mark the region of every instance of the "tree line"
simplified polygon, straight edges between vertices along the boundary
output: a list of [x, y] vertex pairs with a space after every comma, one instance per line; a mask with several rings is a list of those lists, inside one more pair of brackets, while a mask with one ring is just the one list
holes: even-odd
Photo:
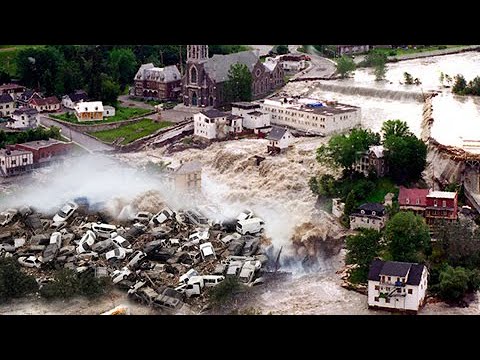
[[[156, 66], [183, 65], [186, 61], [186, 46], [182, 45], [48, 45], [44, 47], [24, 48], [19, 50], [15, 58], [17, 74], [10, 74], [19, 79], [20, 83], [26, 86], [43, 92], [48, 96], [52, 95], [61, 96], [78, 89], [86, 90], [91, 98], [101, 100], [108, 104], [115, 105], [118, 97], [133, 82], [133, 78], [140, 65], [144, 63], [152, 63]], [[226, 54], [246, 50], [244, 45], [209, 45], [209, 54]], [[8, 74], [1, 72], [3, 83], [10, 80]]]

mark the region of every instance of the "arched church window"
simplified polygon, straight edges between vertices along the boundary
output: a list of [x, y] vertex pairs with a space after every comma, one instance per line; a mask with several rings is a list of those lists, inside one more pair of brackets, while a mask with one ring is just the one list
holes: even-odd
[[196, 83], [197, 81], [197, 71], [195, 67], [192, 67], [190, 73], [190, 79], [192, 83]]

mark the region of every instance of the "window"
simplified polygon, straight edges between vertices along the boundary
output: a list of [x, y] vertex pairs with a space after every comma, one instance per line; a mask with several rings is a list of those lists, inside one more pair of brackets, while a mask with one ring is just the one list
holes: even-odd
[[443, 200], [442, 203], [442, 207], [444, 207], [445, 209], [446, 205], [446, 200]]
[[406, 203], [408, 206], [409, 202], [409, 198], [406, 198]]
[[16, 165], [16, 160], [12, 159], [11, 162], [12, 165]]
[[390, 298], [386, 298], [385, 301], [386, 303], [390, 303]]
[[401, 293], [402, 288], [401, 290], [401, 288], [397, 288], [397, 293]]
[[377, 284], [375, 287], [375, 290], [379, 290], [379, 286]]
[[28, 159], [27, 158], [23, 158], [23, 163], [26, 163]]
[[391, 277], [388, 277], [388, 281], [391, 281]]
[[416, 205], [419, 205], [419, 199], [417, 197], [416, 201]]
[[434, 206], [437, 206], [437, 200], [435, 198], [434, 202]]
[[379, 297], [375, 297], [374, 300], [375, 302], [379, 302]]
[[408, 294], [412, 294], [413, 292], [413, 290], [412, 289], [408, 289]]

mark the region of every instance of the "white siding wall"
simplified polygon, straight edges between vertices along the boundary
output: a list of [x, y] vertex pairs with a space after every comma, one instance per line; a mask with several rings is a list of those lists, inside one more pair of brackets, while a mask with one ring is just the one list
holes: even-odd
[[66, 98], [62, 99], [62, 105], [65, 107], [70, 109], [74, 109], [75, 107], [75, 103], [74, 103], [69, 99], [71, 98], [68, 98], [64, 99]]
[[360, 109], [355, 109], [350, 112], [328, 116], [329, 115], [318, 114], [311, 111], [306, 111], [289, 108], [280, 104], [278, 105], [274, 105], [270, 102], [266, 104], [261, 104], [262, 111], [268, 113], [272, 124], [289, 126], [293, 128], [305, 131], [313, 131], [327, 135], [344, 132], [360, 125], [361, 117], [361, 113]]
[[[378, 302], [374, 299], [379, 296], [380, 292], [391, 292], [386, 289], [387, 287], [393, 290], [393, 286], [386, 284], [382, 284], [378, 281], [368, 281], [368, 305], [393, 309], [400, 309], [417, 311], [425, 298], [427, 286], [427, 271], [425, 267], [421, 279], [420, 286], [407, 285], [401, 290], [406, 296], [391, 296], [388, 304], [385, 298], [378, 298]], [[379, 286], [377, 291], [374, 286]], [[413, 294], [408, 294], [410, 289]]]
[[[8, 169], [14, 168], [20, 166], [32, 165], [33, 163], [33, 153], [29, 152], [24, 154], [18, 155], [6, 155], [0, 156], [0, 165], [3, 171], [6, 173]], [[23, 158], [27, 160], [24, 162]]]
[[266, 113], [260, 116], [252, 116], [247, 114], [254, 111], [258, 111], [260, 109], [247, 109], [249, 110], [233, 107], [232, 108], [232, 114], [243, 117], [243, 128], [250, 129], [254, 129], [267, 126], [270, 126], [270, 114]]
[[290, 132], [287, 131], [282, 138], [278, 143], [278, 147], [281, 149], [285, 149], [286, 148], [292, 143], [293, 139], [293, 137]]
[[[198, 114], [194, 114], [194, 135], [208, 139], [213, 139], [217, 138], [217, 125], [215, 121], [211, 120], [201, 113], [196, 113]], [[214, 119], [217, 120], [219, 119]]]
[[15, 107], [14, 102], [9, 102], [11, 103], [1, 103], [0, 106], [0, 117], [5, 117], [9, 116], [15, 111]]
[[22, 115], [12, 115], [11, 118], [16, 121], [7, 123], [7, 127], [15, 129], [28, 128], [36, 128], [38, 125], [38, 117], [36, 116], [29, 116], [24, 114]]
[[375, 219], [359, 216], [350, 216], [350, 228], [352, 229], [363, 228], [368, 228], [372, 229], [379, 230], [384, 226], [385, 221], [384, 217], [382, 220]]

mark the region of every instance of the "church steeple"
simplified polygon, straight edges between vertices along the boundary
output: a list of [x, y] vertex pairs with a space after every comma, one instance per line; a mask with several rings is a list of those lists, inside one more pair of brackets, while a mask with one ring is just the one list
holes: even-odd
[[208, 58], [208, 45], [187, 45], [187, 62], [199, 62], [203, 60], [207, 60]]

